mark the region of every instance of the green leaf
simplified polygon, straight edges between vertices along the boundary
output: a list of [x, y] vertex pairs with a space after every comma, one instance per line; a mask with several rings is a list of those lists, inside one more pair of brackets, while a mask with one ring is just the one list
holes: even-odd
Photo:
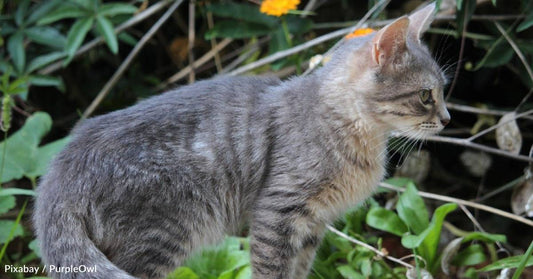
[[419, 195], [414, 184], [410, 182], [407, 185], [406, 191], [400, 195], [400, 197], [397, 206], [398, 215], [404, 222], [415, 234], [419, 234], [425, 230], [429, 225], [429, 215], [424, 203], [423, 199]]
[[98, 10], [98, 15], [110, 17], [112, 17], [119, 14], [132, 14], [136, 12], [137, 8], [134, 6], [129, 4], [121, 3], [109, 3], [107, 4], [103, 4]]
[[458, 0], [457, 3], [457, 7], [458, 11], [456, 14], [456, 19], [458, 27], [457, 28], [458, 31], [461, 32], [466, 24], [469, 22], [476, 8], [476, 0]]
[[117, 54], [118, 52], [118, 45], [117, 38], [114, 32], [113, 24], [106, 18], [100, 15], [96, 17], [98, 30], [103, 36], [109, 48], [113, 54]]
[[23, 73], [25, 64], [25, 51], [23, 42], [24, 36], [22, 31], [18, 31], [8, 39], [7, 48], [10, 55], [13, 61], [14, 66], [18, 73]]
[[[19, 179], [25, 176], [33, 180], [38, 176], [44, 174], [44, 170], [48, 164], [53, 154], [57, 153], [66, 142], [66, 140], [60, 140], [61, 144], [57, 143], [57, 147], [51, 143], [40, 148], [38, 146], [41, 139], [51, 128], [52, 120], [48, 114], [41, 112], [37, 112], [28, 118], [24, 126], [12, 135], [5, 141], [0, 143], [0, 150], [3, 150], [3, 145], [7, 143], [5, 158], [3, 175], [0, 184], [15, 179]], [[54, 147], [46, 147], [51, 145]]]
[[23, 195], [34, 196], [36, 195], [34, 190], [30, 190], [17, 188], [4, 188], [0, 189], [0, 197], [18, 195]]
[[409, 183], [413, 183], [413, 180], [403, 177], [393, 177], [384, 181], [385, 183], [390, 184], [397, 187], [401, 188], [405, 188]]
[[482, 232], [472, 232], [464, 236], [462, 243], [471, 242], [469, 241], [477, 240], [482, 241], [487, 243], [500, 242], [506, 242], [506, 237], [505, 235], [497, 234], [493, 234]]
[[[523, 255], [519, 255], [517, 256], [510, 257], [502, 259], [501, 259], [486, 266], [482, 268], [477, 270], [479, 272], [485, 272], [489, 271], [500, 270], [506, 268], [514, 268], [518, 267], [520, 263], [523, 258]], [[533, 264], [533, 257], [529, 257], [525, 265], [526, 267], [528, 266], [532, 266]]]
[[440, 238], [443, 223], [446, 216], [457, 208], [457, 205], [452, 203], [448, 203], [438, 207], [435, 211], [433, 215], [431, 223], [429, 227], [429, 232], [423, 242], [421, 247], [420, 252], [424, 254], [424, 257], [428, 263], [428, 269], [432, 272], [435, 267], [434, 264], [436, 264], [438, 246]]
[[37, 26], [26, 29], [24, 32], [29, 38], [35, 42], [46, 45], [62, 49], [65, 47], [66, 39], [57, 29], [47, 26]]
[[36, 86], [40, 86], [47, 87], [52, 86], [57, 88], [61, 91], [64, 91], [65, 87], [63, 81], [61, 77], [57, 77], [42, 75], [31, 75], [30, 78], [29, 83]]
[[533, 241], [531, 241], [529, 246], [527, 250], [520, 261], [517, 267], [517, 269], [515, 273], [512, 278], [513, 279], [519, 279], [523, 271], [526, 266], [528, 259], [533, 258], [532, 256], [533, 248]]
[[14, 19], [17, 26], [19, 26], [23, 25], [24, 19], [25, 16], [30, 3], [30, 0], [23, 0], [18, 3], [18, 6], [15, 12]]
[[34, 23], [52, 10], [59, 4], [63, 1], [59, 0], [49, 0], [47, 1], [43, 1], [39, 4], [34, 7], [30, 13], [26, 21], [26, 24], [29, 25]]
[[494, 6], [498, 5], [497, 4], [497, 0], [492, 0], [493, 7]]
[[372, 207], [366, 217], [367, 224], [374, 228], [389, 232], [398, 236], [401, 236], [407, 232], [408, 232], [408, 229], [404, 222], [392, 211], [381, 207]]
[[43, 55], [39, 56], [33, 59], [29, 64], [26, 72], [29, 73], [42, 68], [48, 65], [53, 62], [65, 57], [67, 55], [63, 52], [53, 52]]
[[67, 2], [58, 8], [53, 10], [37, 21], [37, 25], [46, 25], [62, 19], [69, 18], [75, 18], [86, 17], [91, 14], [87, 11], [82, 9], [78, 6], [71, 4]]
[[66, 51], [68, 55], [68, 60], [70, 61], [74, 55], [76, 51], [82, 43], [87, 33], [91, 28], [94, 22], [94, 18], [90, 17], [85, 17], [87, 18], [80, 19], [74, 23], [74, 24], [70, 29], [67, 36]]
[[269, 34], [272, 30], [262, 25], [252, 23], [229, 21], [219, 21], [214, 24], [216, 25], [206, 33], [204, 38], [208, 40], [214, 38], [249, 38], [254, 36], [258, 36], [265, 35]]
[[344, 277], [342, 278], [353, 279], [365, 279], [365, 276], [358, 272], [352, 267], [348, 265], [342, 265], [338, 267], [337, 266], [337, 271]]
[[533, 11], [530, 10], [528, 15], [527, 16], [523, 21], [517, 28], [517, 32], [520, 32], [525, 30], [529, 28], [533, 25]]
[[14, 196], [0, 196], [0, 214], [6, 213], [7, 212], [16, 206], [16, 200]]
[[31, 171], [25, 174], [30, 177], [37, 177], [42, 175], [48, 171], [48, 167], [49, 163], [57, 153], [59, 153], [66, 145], [69, 141], [71, 137], [66, 137], [47, 144], [41, 147], [37, 151], [36, 157], [35, 168]]
[[39, 240], [35, 239], [29, 242], [31, 243], [28, 244], [28, 248], [34, 252], [38, 257], [41, 257], [41, 255], [38, 241]]
[[11, 231], [15, 226], [16, 224], [16, 227], [12, 236], [12, 239], [18, 236], [22, 236], [24, 232], [22, 226], [14, 221], [8, 220], [0, 220], [0, 244], [5, 243], [8, 239]]
[[459, 266], [466, 266], [479, 264], [485, 262], [487, 259], [484, 250], [482, 246], [478, 244], [474, 244], [467, 247], [461, 251], [455, 256], [453, 261], [454, 265]]
[[167, 276], [166, 279], [200, 279], [200, 277], [191, 269], [187, 267], [180, 267], [174, 271]]
[[[207, 6], [207, 11], [211, 12], [217, 16], [229, 18], [260, 25], [268, 27], [270, 30], [276, 27], [280, 24], [278, 19], [274, 17], [269, 16], [260, 12], [258, 6], [245, 3], [236, 3], [230, 2], [228, 3], [219, 3], [211, 4]], [[230, 21], [235, 23], [237, 21]]]

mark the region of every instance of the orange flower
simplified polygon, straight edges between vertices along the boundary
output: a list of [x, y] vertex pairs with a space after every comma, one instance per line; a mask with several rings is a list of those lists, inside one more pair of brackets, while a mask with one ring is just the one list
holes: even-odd
[[347, 39], [349, 39], [357, 37], [364, 36], [368, 34], [372, 33], [376, 30], [374, 30], [370, 28], [360, 28], [349, 34], [344, 37]]
[[264, 0], [261, 5], [260, 10], [260, 12], [270, 15], [279, 17], [283, 15], [288, 13], [289, 10], [293, 10], [297, 8], [297, 7], [300, 2], [300, 0]]

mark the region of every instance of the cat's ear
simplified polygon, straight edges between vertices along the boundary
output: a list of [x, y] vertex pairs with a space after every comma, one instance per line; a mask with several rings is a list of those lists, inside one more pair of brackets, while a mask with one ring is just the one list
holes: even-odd
[[410, 23], [409, 30], [409, 36], [413, 36], [411, 37], [417, 40], [416, 41], [420, 42], [423, 33], [427, 31], [432, 21], [433, 21], [436, 8], [436, 3], [431, 3], [420, 9], [409, 16]]
[[398, 19], [380, 30], [373, 39], [372, 44], [372, 58], [375, 63], [380, 66], [392, 63], [400, 58], [406, 50], [406, 42], [409, 24], [410, 20], [405, 16]]

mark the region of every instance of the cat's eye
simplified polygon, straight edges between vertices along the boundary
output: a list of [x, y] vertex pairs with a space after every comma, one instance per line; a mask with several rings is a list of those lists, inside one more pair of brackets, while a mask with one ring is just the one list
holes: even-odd
[[431, 95], [432, 91], [431, 89], [423, 89], [419, 91], [418, 91], [421, 102], [425, 105], [432, 103], [433, 103], [432, 94]]

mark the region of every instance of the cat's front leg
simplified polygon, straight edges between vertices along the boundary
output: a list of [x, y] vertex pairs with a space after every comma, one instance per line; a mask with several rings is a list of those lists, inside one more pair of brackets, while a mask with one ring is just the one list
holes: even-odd
[[255, 210], [250, 229], [251, 239], [250, 245], [251, 251], [251, 260], [254, 279], [295, 279], [305, 278], [314, 258], [314, 251], [320, 242], [324, 231], [324, 224], [316, 221], [305, 202], [299, 203], [292, 200], [280, 201], [268, 200], [259, 202]]
[[317, 230], [316, 236], [305, 239], [299, 252], [297, 258], [294, 270], [294, 275], [290, 278], [299, 279], [303, 279], [307, 278], [315, 257], [317, 249], [321, 242], [322, 237], [323, 239], [324, 226], [320, 226]]
[[296, 263], [296, 248], [291, 242], [288, 236], [285, 232], [287, 231], [282, 221], [276, 222], [265, 222], [256, 220], [252, 223], [251, 230], [250, 248], [251, 252], [251, 262], [254, 279], [291, 279], [294, 272], [294, 267]]

